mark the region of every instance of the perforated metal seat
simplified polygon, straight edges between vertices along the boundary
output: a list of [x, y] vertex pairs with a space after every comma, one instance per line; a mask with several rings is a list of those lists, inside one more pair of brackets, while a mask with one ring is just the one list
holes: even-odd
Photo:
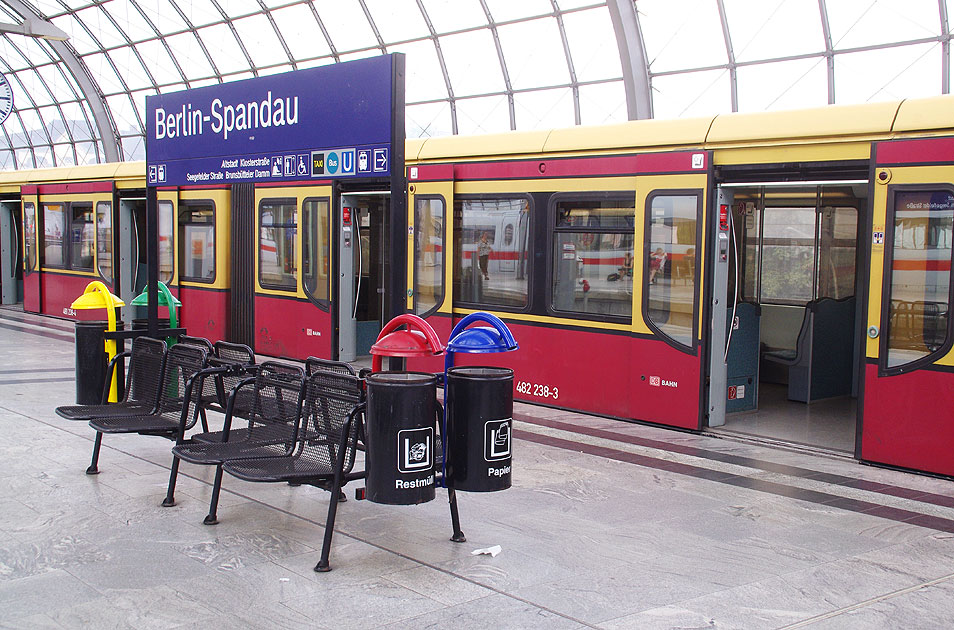
[[345, 362], [335, 361], [328, 359], [323, 359], [312, 356], [308, 356], [305, 361], [306, 376], [310, 376], [319, 370], [323, 371], [356, 376], [357, 373], [353, 366]]
[[[294, 447], [300, 423], [304, 375], [300, 367], [266, 361], [260, 366], [254, 378], [254, 400], [251, 413], [248, 418], [248, 426], [235, 432], [231, 431], [232, 414], [227, 414], [220, 442], [180, 441], [173, 449], [174, 460], [165, 504], [173, 505], [179, 458], [193, 464], [218, 465], [209, 514], [204, 522], [211, 524], [217, 522], [216, 511], [221, 482], [221, 463], [231, 458], [290, 455]], [[249, 382], [245, 382], [236, 389], [232, 396], [237, 396]]]
[[146, 337], [139, 337], [133, 340], [131, 351], [119, 353], [108, 365], [105, 398], [113, 373], [122, 360], [130, 358], [125, 382], [124, 399], [118, 402], [98, 405], [75, 405], [56, 407], [55, 412], [64, 419], [88, 421], [95, 418], [118, 417], [139, 414], [149, 414], [154, 412], [158, 403], [159, 385], [166, 345], [164, 341]]
[[307, 380], [303, 410], [303, 421], [294, 452], [286, 456], [248, 459], [228, 459], [222, 467], [224, 471], [243, 480], [255, 482], [287, 482], [313, 485], [329, 490], [331, 494], [321, 557], [315, 571], [326, 571], [330, 569], [329, 556], [339, 495], [342, 487], [350, 481], [364, 477], [366, 472], [354, 470], [363, 421], [364, 401], [364, 383], [354, 375], [317, 370]]
[[[242, 382], [255, 372], [256, 368], [254, 353], [248, 345], [219, 341], [214, 344], [214, 356], [210, 356], [208, 366], [236, 368], [228, 372], [206, 380], [203, 390], [203, 404], [202, 415], [204, 420], [206, 411], [226, 413], [229, 395]], [[250, 415], [254, 400], [254, 391], [250, 388], [241, 390], [235, 401], [233, 415], [245, 419]], [[192, 436], [193, 441], [206, 442], [222, 442], [222, 431], [209, 431], [207, 421], [203, 421], [203, 432]]]
[[160, 436], [175, 439], [195, 424], [198, 414], [198, 394], [202, 386], [200, 373], [205, 366], [207, 351], [201, 347], [178, 344], [166, 353], [159, 381], [159, 401], [154, 413], [112, 417], [95, 418], [88, 423], [97, 432], [92, 461], [86, 473], [93, 474], [98, 472], [97, 465], [103, 433], [135, 433]]

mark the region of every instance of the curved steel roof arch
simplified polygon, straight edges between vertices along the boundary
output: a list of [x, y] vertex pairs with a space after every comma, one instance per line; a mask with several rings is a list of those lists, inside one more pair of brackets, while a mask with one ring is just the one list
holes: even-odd
[[[356, 0], [245, 0], [0, 0], [12, 24], [0, 24], [4, 46], [17, 51], [3, 67], [20, 98], [11, 127], [0, 134], [0, 164], [17, 167], [141, 158], [145, 138], [144, 97], [148, 94], [203, 85], [404, 49], [411, 69], [420, 53], [423, 71], [408, 74], [421, 85], [409, 90], [407, 119], [420, 135], [546, 127], [709, 112], [780, 108], [799, 102], [811, 86], [827, 104], [901, 96], [912, 85], [916, 96], [950, 92], [950, 8], [954, 0], [871, 0], [860, 7], [821, 0], [766, 0], [755, 13], [737, 0], [503, 0]], [[809, 44], [773, 50], [774, 41], [763, 33], [792, 17], [796, 6], [799, 24], [781, 24]], [[773, 95], [753, 100], [752, 79], [769, 75], [788, 77], [789, 84], [772, 86]], [[700, 38], [718, 41], [723, 53], [692, 55]], [[57, 27], [70, 29], [77, 42], [38, 41], [26, 46], [19, 37], [70, 37]], [[942, 80], [906, 80], [907, 72], [938, 71]], [[883, 71], [866, 82], [856, 76], [868, 67]], [[773, 64], [790, 64], [794, 73], [772, 73]], [[297, 46], [297, 37], [313, 38], [311, 48]], [[153, 65], [158, 54], [166, 67]]]

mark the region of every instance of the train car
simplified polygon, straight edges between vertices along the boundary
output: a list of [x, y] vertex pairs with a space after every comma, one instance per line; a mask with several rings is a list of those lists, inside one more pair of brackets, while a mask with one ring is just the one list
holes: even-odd
[[[408, 144], [409, 225], [424, 227], [409, 252], [407, 309], [425, 318], [444, 335], [466, 314], [485, 309], [505, 319], [522, 347], [513, 355], [459, 357], [460, 361], [513, 366], [516, 399], [693, 431], [723, 431], [849, 453], [866, 461], [954, 476], [954, 406], [945, 394], [954, 392], [951, 321], [951, 240], [954, 169], [954, 98], [924, 100], [674, 121], [636, 121], [618, 125], [468, 138], [433, 138]], [[501, 248], [500, 220], [517, 212], [523, 231], [516, 255]], [[491, 239], [489, 273], [472, 261], [483, 233]], [[434, 360], [411, 363], [415, 368], [440, 369]], [[515, 265], [498, 266], [513, 255]]]
[[86, 167], [0, 173], [0, 202], [7, 210], [15, 210], [17, 247], [21, 254], [22, 299], [25, 311], [75, 319], [97, 319], [97, 313], [71, 310], [70, 305], [91, 280], [101, 280], [118, 293], [122, 276], [128, 285], [134, 282], [137, 270], [138, 244], [136, 237], [136, 216], [145, 212], [145, 177], [142, 163], [120, 163]]
[[[310, 355], [347, 360], [365, 355], [385, 320], [401, 309], [425, 317], [445, 340], [458, 319], [478, 310], [493, 312], [511, 326], [521, 351], [497, 356], [458, 356], [459, 361], [513, 366], [517, 400], [691, 431], [715, 431], [842, 452], [870, 462], [954, 477], [954, 407], [944, 394], [954, 391], [951, 266], [954, 213], [954, 97], [671, 121], [648, 120], [601, 127], [406, 141], [407, 199], [394, 204], [384, 183], [327, 181], [246, 185], [212, 184], [158, 189], [160, 275], [183, 301], [182, 322], [194, 334], [251, 343], [259, 354], [300, 358]], [[140, 164], [0, 174], [0, 207], [19, 208], [25, 310], [63, 317], [77, 316], [64, 310], [89, 278], [107, 279], [126, 299], [144, 284], [144, 166]], [[442, 370], [440, 359], [409, 361], [410, 369]]]

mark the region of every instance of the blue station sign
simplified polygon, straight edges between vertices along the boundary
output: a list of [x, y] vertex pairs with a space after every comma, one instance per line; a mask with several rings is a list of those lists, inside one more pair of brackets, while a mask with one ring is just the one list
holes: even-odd
[[391, 173], [394, 55], [376, 57], [155, 96], [146, 97], [147, 123], [146, 157], [148, 186], [179, 186], [215, 183], [223, 184], [359, 177], [388, 177]]

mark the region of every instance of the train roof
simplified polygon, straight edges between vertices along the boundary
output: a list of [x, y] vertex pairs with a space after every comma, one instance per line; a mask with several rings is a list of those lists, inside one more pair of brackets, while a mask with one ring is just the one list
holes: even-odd
[[[408, 139], [405, 148], [406, 162], [435, 161], [590, 151], [661, 150], [684, 148], [729, 148], [736, 146], [872, 141], [906, 135], [931, 135], [954, 134], [954, 94], [928, 98], [856, 105], [836, 105], [812, 109], [753, 113], [736, 113], [686, 119], [648, 119], [601, 126], [580, 126], [560, 129], [510, 132], [495, 134]], [[119, 187], [145, 187], [145, 162], [137, 161], [80, 166], [0, 172], [0, 192], [24, 184], [41, 184], [47, 182], [116, 180]]]
[[8, 185], [41, 184], [49, 182], [75, 181], [140, 180], [145, 180], [145, 163], [141, 161], [133, 162], [117, 162], [83, 166], [76, 166], [40, 169], [8, 171], [0, 172], [0, 188]]
[[649, 119], [602, 126], [581, 126], [562, 129], [469, 136], [444, 136], [415, 141], [407, 146], [406, 158], [409, 162], [420, 161], [587, 151], [639, 149], [710, 148], [768, 143], [801, 143], [815, 141], [856, 141], [860, 139], [887, 139], [900, 134], [925, 134], [954, 133], [954, 94], [930, 98], [855, 105], [834, 105], [821, 108], [785, 111], [722, 114], [703, 118], [663, 120]]

